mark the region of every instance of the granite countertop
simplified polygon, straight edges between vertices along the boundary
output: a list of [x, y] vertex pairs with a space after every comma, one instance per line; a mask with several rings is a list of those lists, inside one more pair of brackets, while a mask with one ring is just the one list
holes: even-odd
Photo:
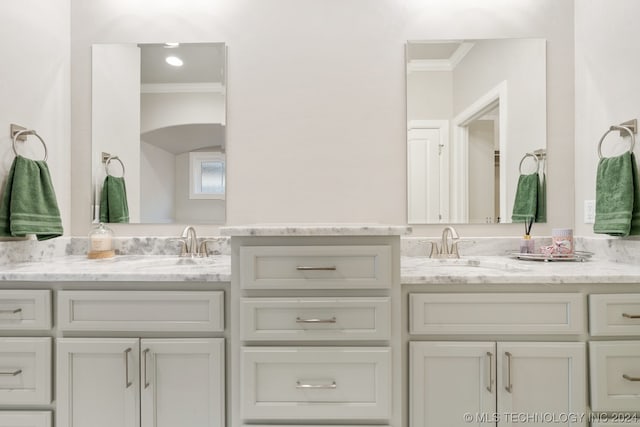
[[[546, 262], [524, 261], [501, 256], [471, 256], [456, 260], [437, 260], [424, 257], [401, 257], [401, 283], [408, 284], [572, 284], [597, 283], [640, 283], [640, 266], [600, 260], [591, 260], [584, 262]], [[231, 282], [230, 255], [216, 255], [205, 258], [183, 258], [165, 255], [124, 255], [109, 259], [93, 260], [79, 255], [57, 257], [44, 261], [15, 263], [0, 265], [0, 281], [68, 281], [72, 282], [95, 281], [117, 282], [121, 281], [176, 282], [196, 281], [201, 282]]]

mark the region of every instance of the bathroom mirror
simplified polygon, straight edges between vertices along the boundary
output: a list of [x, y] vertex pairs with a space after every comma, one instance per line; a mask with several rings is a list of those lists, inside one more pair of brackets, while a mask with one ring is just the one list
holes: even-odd
[[451, 223], [510, 223], [519, 175], [539, 172], [542, 187], [546, 164], [546, 41], [542, 39], [477, 39], [473, 40], [443, 40], [411, 41], [406, 44], [408, 224]]
[[116, 177], [124, 176], [130, 223], [225, 223], [226, 174], [226, 47], [224, 43], [159, 43], [155, 44], [96, 44], [92, 46], [92, 129], [93, 221], [99, 221], [103, 185], [106, 174]]

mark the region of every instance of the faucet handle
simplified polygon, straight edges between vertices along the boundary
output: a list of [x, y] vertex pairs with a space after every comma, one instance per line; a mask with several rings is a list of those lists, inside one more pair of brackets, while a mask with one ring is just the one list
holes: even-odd
[[438, 243], [435, 241], [431, 241], [428, 243], [431, 243], [431, 249], [429, 257], [431, 258], [435, 258], [441, 253], [441, 249], [438, 248]]
[[216, 240], [212, 239], [205, 239], [200, 242], [199, 253], [199, 255], [202, 257], [207, 257], [209, 256], [207, 247], [207, 243], [210, 242], [216, 242]]
[[177, 242], [181, 243], [181, 247], [180, 256], [182, 257], [187, 256], [188, 251], [187, 248], [187, 239], [185, 238], [169, 238], [168, 241], [173, 242]]

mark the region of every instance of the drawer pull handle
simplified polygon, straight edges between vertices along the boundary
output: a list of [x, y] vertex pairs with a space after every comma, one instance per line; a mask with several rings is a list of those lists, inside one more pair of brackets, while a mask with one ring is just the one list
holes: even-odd
[[334, 266], [324, 267], [318, 267], [302, 266], [298, 266], [297, 265], [296, 270], [301, 271], [335, 271], [338, 269]]
[[507, 392], [512, 393], [513, 389], [512, 381], [511, 376], [511, 372], [512, 354], [509, 352], [505, 352], [505, 356], [507, 357], [507, 363], [508, 375], [507, 379], [508, 383], [505, 389]]
[[324, 324], [328, 323], [331, 324], [335, 324], [337, 321], [336, 317], [333, 317], [329, 319], [325, 319], [315, 318], [305, 319], [298, 317], [296, 317], [296, 323], [307, 323], [320, 324]]
[[124, 352], [125, 372], [125, 380], [126, 388], [128, 388], [133, 384], [129, 379], [129, 366], [128, 355], [132, 350], [132, 348], [127, 348]]
[[488, 380], [489, 385], [486, 387], [489, 393], [493, 393], [493, 381], [494, 383], [493, 376], [493, 356], [492, 352], [487, 352], [486, 355], [488, 356], [489, 364], [489, 382]]
[[145, 389], [149, 387], [150, 386], [150, 382], [148, 381], [147, 368], [148, 364], [147, 357], [150, 352], [150, 351], [149, 347], [143, 351], [143, 356], [144, 366], [143, 370], [144, 378], [144, 387]]
[[302, 383], [298, 380], [296, 383], [296, 388], [299, 389], [336, 389], [337, 385], [335, 381], [334, 381], [330, 384], [308, 384]]
[[629, 319], [640, 319], [640, 315], [635, 315], [626, 313], [622, 313], [622, 316]]
[[0, 314], [17, 314], [22, 312], [22, 308], [16, 308], [18, 309], [0, 310]]
[[22, 373], [22, 369], [18, 369], [14, 371], [0, 371], [0, 376], [16, 376]]
[[640, 377], [632, 377], [628, 375], [624, 374], [621, 376], [626, 380], [634, 382], [640, 382]]

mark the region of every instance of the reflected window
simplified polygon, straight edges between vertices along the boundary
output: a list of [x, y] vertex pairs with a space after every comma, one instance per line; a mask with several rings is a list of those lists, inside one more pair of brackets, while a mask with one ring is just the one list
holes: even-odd
[[217, 152], [190, 152], [190, 199], [225, 199], [225, 159], [224, 154]]

